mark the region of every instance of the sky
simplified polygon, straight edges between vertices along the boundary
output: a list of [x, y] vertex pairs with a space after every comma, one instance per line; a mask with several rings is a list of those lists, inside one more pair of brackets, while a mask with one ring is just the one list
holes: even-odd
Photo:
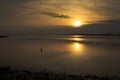
[[[120, 4], [120, 0], [0, 0], [0, 31], [2, 34], [7, 33], [39, 33], [64, 33], [106, 33], [120, 33], [120, 10], [119, 6]], [[83, 25], [78, 28], [74, 28], [74, 25], [73, 25], [76, 20], [81, 21]]]

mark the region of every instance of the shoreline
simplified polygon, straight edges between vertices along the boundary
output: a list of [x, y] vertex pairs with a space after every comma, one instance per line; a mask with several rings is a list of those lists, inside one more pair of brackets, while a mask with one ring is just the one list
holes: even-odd
[[12, 67], [0, 67], [0, 80], [120, 80], [120, 75], [112, 75], [114, 76], [107, 75], [99, 76], [101, 75], [89, 74], [90, 73], [86, 74], [73, 74], [63, 73], [65, 72], [61, 73], [55, 73], [50, 71], [44, 70], [36, 71], [38, 72], [27, 70], [20, 70], [12, 69]]

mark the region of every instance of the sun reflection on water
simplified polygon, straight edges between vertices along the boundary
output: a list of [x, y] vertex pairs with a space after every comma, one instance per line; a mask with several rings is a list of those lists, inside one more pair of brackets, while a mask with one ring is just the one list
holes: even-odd
[[74, 43], [74, 49], [79, 50], [80, 50], [80, 46], [82, 46], [78, 43]]
[[75, 54], [82, 55], [84, 50], [84, 45], [79, 43], [80, 42], [75, 42], [71, 44], [70, 45], [70, 50], [72, 54]]
[[78, 37], [74, 36], [73, 38], [69, 38], [69, 40], [78, 41], [83, 41], [85, 39]]
[[82, 41], [82, 39], [80, 38], [73, 38], [73, 40], [78, 41]]

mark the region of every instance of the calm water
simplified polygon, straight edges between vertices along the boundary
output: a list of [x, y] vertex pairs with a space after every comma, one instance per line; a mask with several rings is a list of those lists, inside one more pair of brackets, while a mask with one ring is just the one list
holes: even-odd
[[[11, 66], [17, 68], [27, 69], [31, 68], [34, 70], [46, 69], [51, 70], [58, 72], [65, 72], [80, 73], [78, 72], [85, 73], [99, 73], [116, 74], [120, 73], [120, 37], [116, 37], [94, 36], [90, 36], [70, 35], [23, 35], [25, 36], [18, 35], [16, 36], [11, 36], [10, 38], [4, 39], [0, 39], [0, 66]], [[42, 47], [43, 51], [41, 52], [40, 50]]]

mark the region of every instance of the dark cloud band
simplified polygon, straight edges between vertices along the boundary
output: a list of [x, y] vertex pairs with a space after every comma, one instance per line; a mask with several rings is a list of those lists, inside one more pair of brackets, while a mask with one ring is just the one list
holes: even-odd
[[70, 16], [66, 15], [53, 12], [42, 12], [41, 14], [50, 16], [54, 18], [72, 18]]

